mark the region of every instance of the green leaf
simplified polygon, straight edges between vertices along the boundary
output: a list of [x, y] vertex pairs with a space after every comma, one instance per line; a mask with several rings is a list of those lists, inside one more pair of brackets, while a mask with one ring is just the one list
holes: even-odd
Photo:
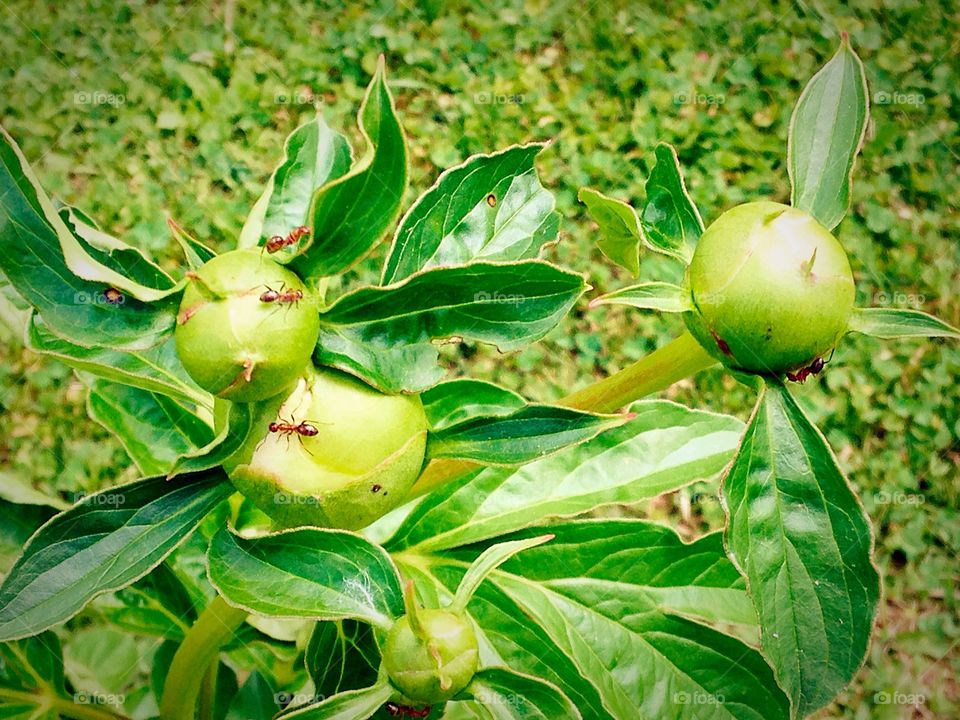
[[789, 128], [787, 165], [792, 188], [791, 201], [794, 206], [811, 214], [828, 229], [832, 229], [842, 220], [849, 206], [851, 178], [856, 158], [863, 143], [869, 114], [869, 102], [866, 77], [862, 62], [850, 46], [848, 37], [844, 33], [840, 48], [830, 61], [813, 76], [804, 89], [794, 109]]
[[[42, 315], [48, 327], [62, 338], [83, 346], [101, 345], [124, 349], [141, 349], [157, 343], [173, 330], [176, 305], [169, 299], [148, 303], [143, 298], [154, 300], [165, 297], [169, 290], [146, 291], [138, 284], [90, 257], [57, 213], [39, 186], [23, 155], [4, 129], [0, 128], [0, 268], [16, 291]], [[122, 301], [109, 302], [107, 292], [111, 289], [122, 291]]]
[[505, 668], [490, 667], [479, 670], [463, 694], [467, 694], [475, 701], [470, 703], [476, 711], [478, 717], [493, 720], [580, 720], [581, 714], [569, 699], [556, 686], [541, 679]]
[[[740, 619], [751, 612], [741, 576], [725, 555], [720, 535], [715, 533], [685, 545], [671, 528], [640, 520], [585, 520], [544, 525], [502, 539], [513, 541], [549, 532], [555, 539], [514, 556], [480, 586], [468, 609], [497, 658], [490, 659], [557, 685], [578, 706], [584, 717], [628, 719], [665, 717], [698, 720], [705, 717], [771, 720], [788, 718], [788, 703], [760, 653], [742, 642], [691, 619], [691, 607]], [[403, 553], [403, 562], [424, 569], [445, 594], [460, 581], [465, 563], [476, 549], [429, 555]]]
[[863, 663], [877, 609], [880, 588], [878, 574], [871, 562], [872, 539], [870, 523], [824, 438], [783, 386], [770, 382], [763, 390], [736, 457], [722, 485], [722, 496], [728, 515], [727, 542], [732, 558], [746, 575], [762, 628], [762, 646], [792, 704], [794, 717], [804, 717], [829, 703], [851, 680]]
[[91, 606], [97, 613], [111, 624], [129, 633], [145, 636], [181, 640], [197, 616], [188, 591], [172, 569], [166, 564], [161, 564], [140, 580], [114, 593], [109, 593], [95, 599]]
[[642, 227], [651, 249], [672, 256], [689, 263], [704, 226], [699, 212], [686, 190], [677, 154], [673, 147], [661, 142], [655, 149], [655, 163], [645, 187], [647, 198], [640, 218]]
[[495, 344], [502, 352], [517, 349], [541, 338], [561, 320], [586, 289], [583, 277], [537, 259], [507, 263], [474, 262], [469, 265], [429, 269], [388, 287], [363, 287], [340, 298], [321, 318], [321, 330], [314, 357], [319, 364], [330, 365], [362, 377], [376, 387], [389, 392], [422, 390], [438, 381], [437, 352], [428, 341], [455, 336]]
[[515, 465], [535, 460], [588, 440], [605, 431], [623, 424], [630, 419], [629, 415], [601, 415], [557, 406], [530, 404], [503, 417], [478, 417], [428, 434], [427, 458], [447, 458], [468, 459], [487, 465]]
[[664, 312], [681, 313], [692, 309], [692, 304], [689, 292], [679, 286], [665, 282], [646, 282], [615, 291], [596, 298], [589, 303], [591, 307], [608, 304], [618, 304]]
[[731, 459], [743, 427], [735, 418], [690, 409], [667, 401], [641, 401], [631, 407], [634, 419], [589, 441], [542, 460], [515, 469], [489, 468], [444, 485], [420, 501], [387, 544], [392, 551], [412, 547], [434, 550], [472, 543], [536, 524], [551, 516], [570, 516], [605, 505], [635, 503], [718, 475]]
[[299, 720], [365, 720], [375, 714], [392, 696], [395, 692], [384, 678], [375, 685], [368, 688], [341, 693], [328, 698], [319, 703], [300, 708], [282, 715], [283, 719], [292, 718]]
[[601, 236], [597, 243], [599, 248], [608, 259], [631, 272], [635, 276], [639, 274], [639, 251], [641, 244], [646, 244], [639, 218], [634, 208], [627, 203], [604, 195], [598, 191], [585, 187], [580, 189], [578, 196], [579, 201], [585, 204], [589, 215], [599, 227]]
[[431, 429], [437, 431], [479, 417], [500, 417], [511, 414], [527, 405], [527, 401], [520, 395], [510, 390], [485, 381], [463, 378], [440, 383], [420, 394]]
[[277, 711], [276, 694], [269, 682], [260, 672], [254, 670], [247, 678], [237, 695], [233, 699], [229, 706], [225, 720], [247, 720], [273, 717]]
[[[82, 222], [68, 207], [64, 213], [71, 221], [69, 225], [58, 212], [43, 190], [23, 154], [6, 130], [0, 127], [0, 152], [3, 168], [0, 184], [5, 218], [8, 224], [6, 230], [12, 233], [31, 232], [27, 227], [16, 227], [22, 219], [35, 214], [41, 218], [60, 247], [65, 264], [73, 274], [86, 280], [105, 284], [145, 302], [160, 300], [170, 294], [175, 285], [166, 274], [139, 251]], [[159, 287], [143, 284], [144, 279], [159, 282]]]
[[[255, 247], [274, 235], [286, 236], [295, 228], [308, 224], [310, 206], [315, 193], [327, 183], [343, 176], [350, 168], [350, 148], [345, 138], [327, 125], [322, 115], [318, 113], [315, 118], [294, 130], [287, 138], [284, 149], [284, 160], [272, 175], [263, 194], [254, 207], [241, 232], [238, 244], [242, 247]], [[273, 255], [282, 262], [291, 258], [298, 248], [290, 248]]]
[[5, 644], [0, 644], [0, 717], [9, 720], [58, 720], [61, 716], [57, 709], [71, 704], [66, 700], [63, 653], [59, 639], [53, 632], [46, 632], [36, 636]]
[[871, 308], [855, 308], [850, 321], [849, 330], [867, 335], [884, 339], [892, 339], [916, 337], [940, 337], [960, 339], [960, 331], [935, 316], [917, 310], [903, 309]]
[[547, 534], [531, 538], [495, 544], [489, 547], [471, 564], [457, 588], [451, 608], [454, 612], [462, 613], [478, 587], [490, 573], [509, 559], [514, 555], [525, 550], [547, 542], [553, 539], [553, 535]]
[[191, 270], [196, 270], [217, 255], [214, 251], [195, 238], [176, 222], [172, 218], [168, 218], [166, 222], [174, 239], [180, 246], [188, 265]]
[[[239, 403], [217, 404], [223, 414], [223, 421], [214, 423], [220, 430], [207, 444], [191, 449], [176, 460], [168, 472], [168, 478], [173, 478], [185, 473], [201, 472], [223, 465], [227, 459], [240, 449], [249, 437], [256, 429], [253, 424], [255, 408], [249, 404]], [[264, 402], [273, 402], [278, 408], [285, 398], [281, 395]]]
[[536, 257], [544, 245], [556, 239], [559, 222], [553, 195], [541, 186], [534, 164], [535, 157], [546, 147], [545, 142], [512, 147], [490, 155], [474, 155], [466, 161], [443, 172], [432, 187], [411, 207], [401, 222], [385, 264], [382, 284], [395, 283], [417, 272], [434, 267], [465, 264], [473, 260], [491, 260], [510, 261]]
[[213, 436], [212, 429], [191, 410], [165, 395], [100, 379], [84, 378], [89, 388], [87, 408], [90, 417], [115, 435], [144, 475], [159, 475], [170, 471], [177, 459], [183, 454], [194, 451], [210, 442]]
[[328, 697], [337, 693], [367, 687], [376, 681], [380, 664], [380, 655], [373, 629], [370, 625], [349, 619], [339, 621], [325, 621], [316, 624], [304, 652], [305, 665], [319, 696]]
[[210, 472], [168, 481], [162, 477], [149, 478], [91, 495], [68, 510], [56, 516], [36, 532], [0, 588], [0, 640], [19, 638], [40, 632], [73, 616], [96, 595], [126, 586], [141, 577], [162, 561], [210, 511], [234, 491], [222, 472]]
[[407, 160], [404, 133], [395, 112], [393, 99], [386, 84], [384, 59], [381, 55], [376, 71], [360, 109], [358, 124], [368, 146], [366, 153], [348, 173], [326, 184], [314, 195], [308, 215], [312, 232], [302, 246], [302, 253], [292, 260], [293, 267], [302, 278], [336, 275], [348, 269], [374, 247], [397, 218], [407, 182]]
[[271, 617], [310, 618], [321, 620], [356, 619], [389, 629], [393, 619], [403, 614], [403, 602], [399, 576], [392, 561], [383, 549], [354, 534], [345, 531], [305, 528], [248, 539], [239, 537], [224, 527], [212, 540], [208, 557], [210, 581], [232, 606]]
[[27, 347], [32, 351], [52, 356], [74, 369], [87, 372], [107, 380], [161, 394], [212, 411], [213, 397], [194, 383], [180, 362], [172, 336], [162, 343], [145, 349], [124, 351], [101, 346], [84, 347], [63, 339], [52, 333], [41, 316], [34, 314], [27, 328]]
[[442, 379], [443, 371], [438, 365], [439, 354], [433, 343], [394, 344], [388, 336], [380, 337], [368, 334], [366, 327], [328, 327], [321, 324], [314, 356], [315, 363], [338, 368], [358, 377], [384, 393], [393, 394], [404, 392], [417, 393], [434, 385]]
[[[133, 295], [147, 301], [159, 299], [173, 290], [175, 283], [172, 278], [143, 251], [103, 232], [81, 211], [72, 207], [62, 207], [57, 214], [71, 232], [76, 242], [86, 255], [110, 270], [138, 283], [151, 291], [145, 296]], [[159, 291], [160, 295], [155, 296], [153, 291]]]
[[[118, 694], [126, 689], [137, 676], [140, 650], [136, 638], [116, 628], [92, 626], [73, 632], [66, 638], [64, 650], [65, 672], [72, 687], [77, 688], [80, 701], [96, 703], [96, 695]], [[118, 700], [116, 704], [121, 704], [123, 700]]]

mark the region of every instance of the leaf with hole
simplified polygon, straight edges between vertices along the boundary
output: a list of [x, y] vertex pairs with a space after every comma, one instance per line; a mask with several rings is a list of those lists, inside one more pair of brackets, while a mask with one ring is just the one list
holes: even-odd
[[553, 195], [541, 185], [533, 162], [545, 146], [542, 142], [513, 147], [490, 155], [477, 155], [443, 173], [429, 190], [417, 200], [401, 221], [385, 264], [382, 284], [391, 284], [420, 271], [433, 267], [461, 265], [474, 260], [508, 261], [535, 258], [545, 244], [555, 241], [559, 224]]

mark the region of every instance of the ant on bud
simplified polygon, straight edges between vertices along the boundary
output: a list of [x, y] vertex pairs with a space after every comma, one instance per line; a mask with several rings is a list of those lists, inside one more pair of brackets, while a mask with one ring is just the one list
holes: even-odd
[[264, 248], [267, 253], [273, 254], [284, 248], [292, 245], [298, 242], [301, 238], [310, 234], [312, 230], [306, 226], [300, 226], [291, 231], [286, 237], [279, 235], [272, 236], [265, 243]]
[[405, 716], [413, 718], [426, 718], [430, 714], [431, 706], [426, 706], [420, 709], [415, 708], [391, 702], [387, 702], [385, 705], [386, 712], [393, 717], [398, 717]]
[[268, 303], [288, 303], [295, 305], [302, 300], [304, 295], [302, 290], [296, 289], [285, 290], [285, 282], [279, 291], [271, 289], [268, 285], [265, 292], [262, 293], [259, 298], [261, 302]]
[[309, 421], [304, 421], [298, 422], [292, 418], [288, 421], [281, 418], [277, 421], [271, 422], [268, 427], [269, 432], [278, 434], [287, 438], [288, 444], [290, 437], [295, 435], [306, 452], [312, 456], [313, 454], [303, 443], [303, 438], [311, 438], [319, 435], [319, 430], [316, 425]]
[[801, 369], [794, 373], [790, 372], [786, 373], [788, 379], [793, 382], [804, 383], [810, 375], [817, 375], [824, 369], [826, 362], [823, 358], [817, 357], [810, 365]]
[[280, 433], [288, 436], [295, 433], [300, 436], [305, 437], [315, 437], [319, 432], [318, 428], [314, 425], [306, 421], [298, 423], [294, 421], [289, 422], [281, 420], [270, 423], [269, 428], [270, 433]]

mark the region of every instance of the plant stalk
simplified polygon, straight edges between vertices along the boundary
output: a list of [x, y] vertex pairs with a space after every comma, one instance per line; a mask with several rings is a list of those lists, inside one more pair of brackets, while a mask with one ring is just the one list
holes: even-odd
[[[613, 412], [641, 398], [664, 389], [681, 380], [713, 366], [717, 361], [706, 352], [688, 331], [684, 334], [626, 368], [600, 381], [571, 394], [559, 401], [560, 405], [587, 411], [604, 413]], [[409, 499], [419, 497], [450, 481], [483, 466], [473, 461], [438, 459], [428, 465], [410, 492]]]
[[197, 701], [210, 667], [218, 658], [221, 647], [231, 638], [249, 614], [244, 610], [231, 607], [218, 595], [210, 603], [187, 633], [175, 654], [165, 682], [160, 708], [160, 719], [165, 720], [196, 720]]
[[705, 351], [689, 332], [685, 333], [631, 365], [601, 381], [588, 386], [562, 399], [559, 404], [578, 409], [602, 413], [614, 412], [627, 405], [650, 394], [663, 390], [677, 382], [715, 365], [717, 361]]

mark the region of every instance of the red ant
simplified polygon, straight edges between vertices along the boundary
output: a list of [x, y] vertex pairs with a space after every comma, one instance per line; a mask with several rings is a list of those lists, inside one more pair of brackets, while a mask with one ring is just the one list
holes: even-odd
[[266, 303], [272, 303], [274, 302], [296, 304], [303, 299], [303, 291], [299, 289], [284, 290], [285, 282], [279, 291], [273, 289], [267, 286], [267, 290], [260, 295], [260, 301]]
[[296, 243], [303, 237], [311, 233], [311, 229], [306, 226], [300, 226], [291, 231], [286, 237], [279, 235], [272, 236], [266, 242], [264, 246], [266, 252], [271, 254]]
[[277, 433], [286, 437], [289, 444], [289, 439], [292, 435], [296, 435], [304, 449], [308, 454], [313, 455], [303, 444], [303, 437], [316, 437], [319, 433], [319, 429], [309, 421], [302, 421], [298, 423], [293, 419], [287, 421], [282, 419], [270, 423], [268, 429], [270, 433]]
[[788, 372], [787, 377], [790, 381], [795, 382], [804, 383], [809, 376], [813, 375], [817, 375], [824, 369], [826, 362], [823, 358], [817, 357], [810, 365], [799, 370], [794, 373]]
[[386, 702], [385, 708], [389, 715], [396, 717], [405, 716], [415, 718], [426, 718], [430, 714], [431, 706], [426, 706], [418, 710], [418, 709], [409, 706], [401, 705], [391, 702]]

